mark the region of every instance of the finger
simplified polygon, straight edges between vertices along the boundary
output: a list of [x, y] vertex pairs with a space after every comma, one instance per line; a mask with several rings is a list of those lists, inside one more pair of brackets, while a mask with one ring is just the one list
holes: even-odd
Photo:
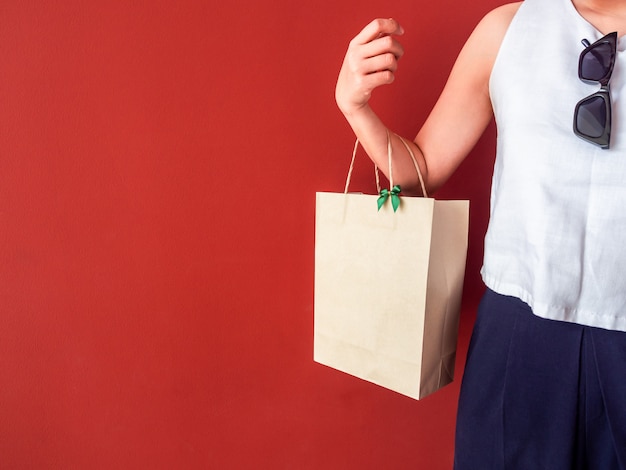
[[395, 19], [389, 18], [391, 19], [376, 19], [369, 23], [352, 41], [356, 44], [365, 44], [373, 40], [378, 38], [382, 35], [400, 35], [404, 33], [404, 31], [400, 24]]
[[365, 75], [374, 73], [382, 71], [389, 71], [393, 73], [398, 69], [398, 63], [396, 57], [390, 53], [379, 55], [374, 57], [367, 59], [362, 62], [362, 67], [360, 72]]
[[382, 71], [378, 71], [367, 75], [362, 78], [362, 84], [364, 89], [371, 91], [380, 86], [385, 85], [391, 84], [395, 80], [395, 76], [393, 72], [388, 70], [384, 70]]
[[396, 39], [391, 36], [385, 36], [374, 40], [364, 45], [360, 46], [361, 50], [360, 52], [363, 58], [373, 57], [379, 55], [389, 53], [393, 54], [397, 58], [403, 57], [404, 52], [404, 48]]

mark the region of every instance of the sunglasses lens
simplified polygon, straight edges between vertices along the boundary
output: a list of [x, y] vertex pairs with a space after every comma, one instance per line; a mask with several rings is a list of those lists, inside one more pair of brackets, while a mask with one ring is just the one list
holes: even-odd
[[594, 138], [602, 136], [605, 131], [607, 123], [607, 103], [601, 96], [594, 96], [582, 101], [577, 109], [576, 118], [576, 128], [578, 132], [586, 136]]
[[613, 49], [610, 43], [600, 43], [592, 47], [580, 57], [579, 73], [581, 79], [600, 82], [604, 80], [611, 70], [611, 64], [613, 60]]

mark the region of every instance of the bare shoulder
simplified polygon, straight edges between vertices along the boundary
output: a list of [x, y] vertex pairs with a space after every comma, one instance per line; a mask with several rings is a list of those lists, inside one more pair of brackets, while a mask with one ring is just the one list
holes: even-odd
[[485, 15], [475, 28], [464, 47], [461, 55], [478, 65], [483, 65], [482, 69], [483, 75], [488, 76], [503, 39], [514, 16], [523, 2], [515, 2], [506, 4], [495, 8]]
[[480, 34], [492, 36], [504, 36], [513, 18], [522, 4], [523, 1], [505, 4], [494, 9], [485, 15], [476, 28], [475, 32]]
[[495, 8], [485, 16], [491, 16], [500, 17], [503, 19], [509, 18], [509, 22], [515, 14], [521, 5], [522, 5], [523, 1], [518, 1], [516, 2], [508, 3]]

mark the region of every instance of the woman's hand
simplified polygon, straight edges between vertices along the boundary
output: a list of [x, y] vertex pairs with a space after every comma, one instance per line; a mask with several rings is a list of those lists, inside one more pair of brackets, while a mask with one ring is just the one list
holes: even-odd
[[403, 48], [394, 36], [404, 34], [403, 28], [393, 19], [376, 19], [366, 26], [350, 43], [339, 75], [335, 93], [336, 101], [341, 111], [346, 115], [351, 114], [366, 106], [374, 89], [380, 86], [392, 83], [398, 66], [398, 60], [403, 54]]

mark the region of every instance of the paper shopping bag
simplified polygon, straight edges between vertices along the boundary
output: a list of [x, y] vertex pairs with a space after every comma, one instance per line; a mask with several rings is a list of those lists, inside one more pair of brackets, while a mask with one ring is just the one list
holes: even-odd
[[314, 324], [314, 360], [320, 363], [416, 399], [424, 398], [453, 380], [461, 298], [467, 249], [469, 201], [441, 201], [426, 197], [397, 197], [395, 212], [392, 204], [386, 203], [378, 210], [377, 205], [382, 196], [347, 193], [349, 178], [344, 193], [318, 192], [316, 196]]

